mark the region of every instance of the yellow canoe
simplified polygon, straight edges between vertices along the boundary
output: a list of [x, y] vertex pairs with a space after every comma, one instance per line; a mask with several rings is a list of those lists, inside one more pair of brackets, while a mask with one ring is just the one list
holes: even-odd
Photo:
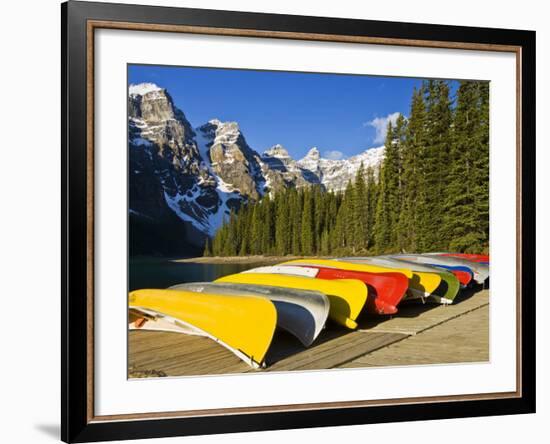
[[171, 318], [174, 323], [179, 324], [192, 330], [200, 330], [208, 336], [227, 348], [253, 367], [261, 367], [263, 363], [273, 337], [277, 320], [275, 305], [269, 300], [261, 297], [223, 295], [177, 290], [150, 289], [135, 290], [129, 294], [129, 307], [161, 313], [165, 317]]
[[423, 297], [428, 296], [437, 289], [441, 281], [441, 277], [435, 273], [417, 272], [405, 267], [390, 267], [366, 263], [348, 262], [339, 260], [321, 259], [299, 259], [282, 263], [281, 265], [310, 265], [341, 269], [374, 273], [398, 272], [406, 275], [409, 279], [409, 289], [413, 297]]
[[328, 296], [330, 303], [329, 317], [339, 324], [351, 329], [357, 328], [357, 323], [355, 322], [367, 300], [368, 289], [366, 285], [359, 280], [347, 279], [327, 280], [287, 275], [259, 273], [240, 273], [222, 277], [214, 282], [220, 282], [246, 284], [263, 285], [306, 290], [313, 290], [318, 291]]

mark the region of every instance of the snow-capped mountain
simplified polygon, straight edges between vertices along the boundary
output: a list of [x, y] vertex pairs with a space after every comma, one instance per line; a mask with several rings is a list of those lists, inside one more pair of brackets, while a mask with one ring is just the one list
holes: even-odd
[[131, 254], [179, 254], [190, 245], [201, 249], [206, 239], [214, 234], [233, 209], [237, 209], [245, 202], [258, 200], [267, 193], [273, 193], [284, 187], [299, 187], [320, 183], [326, 190], [342, 190], [355, 174], [361, 162], [366, 166], [377, 166], [383, 158], [383, 147], [372, 149], [346, 160], [322, 159], [317, 148], [312, 148], [304, 158], [298, 161], [294, 160], [283, 146], [276, 145], [260, 154], [249, 146], [237, 122], [224, 122], [214, 119], [196, 128], [192, 128], [183, 111], [176, 107], [168, 91], [152, 83], [144, 83], [130, 86], [128, 99], [129, 119], [129, 196], [130, 244]]
[[369, 149], [357, 155], [346, 159], [336, 160], [321, 158], [319, 150], [315, 147], [311, 148], [305, 157], [296, 162], [297, 166], [304, 171], [308, 171], [312, 174], [308, 178], [312, 183], [316, 178], [327, 190], [340, 191], [344, 189], [350, 180], [353, 181], [361, 164], [366, 168], [371, 167], [376, 169], [381, 163], [384, 157], [384, 146]]
[[282, 145], [277, 144], [262, 153], [261, 160], [268, 191], [275, 191], [284, 187], [294, 186], [299, 188], [307, 185], [320, 183], [316, 178], [311, 176], [310, 172], [301, 168], [295, 160], [291, 157], [286, 149]]
[[250, 148], [241, 132], [237, 122], [224, 122], [214, 119], [196, 129], [197, 141], [205, 165], [216, 178], [220, 188], [227, 192], [238, 192], [244, 197], [257, 201], [264, 193], [265, 178], [262, 173], [261, 164], [258, 154]]

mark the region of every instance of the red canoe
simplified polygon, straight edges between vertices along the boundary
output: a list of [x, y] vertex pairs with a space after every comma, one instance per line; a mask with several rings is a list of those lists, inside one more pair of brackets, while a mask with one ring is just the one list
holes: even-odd
[[456, 257], [468, 260], [474, 262], [481, 262], [488, 263], [490, 262], [489, 257], [489, 255], [472, 254], [458, 253], [446, 253], [441, 256]]
[[461, 285], [465, 286], [469, 284], [472, 279], [472, 273], [464, 271], [456, 270], [448, 270], [451, 272], [456, 276], [459, 281]]
[[365, 283], [368, 287], [369, 291], [365, 307], [368, 313], [379, 314], [384, 315], [397, 313], [397, 306], [406, 293], [409, 284], [408, 279], [404, 274], [396, 272], [372, 273], [308, 265], [304, 267], [318, 269], [319, 271], [315, 278], [324, 279], [356, 279]]

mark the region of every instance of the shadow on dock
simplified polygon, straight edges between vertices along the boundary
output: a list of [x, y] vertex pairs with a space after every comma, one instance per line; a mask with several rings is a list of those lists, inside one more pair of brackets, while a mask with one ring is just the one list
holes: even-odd
[[[380, 316], [369, 314], [362, 314], [358, 320], [359, 329], [366, 330], [378, 327], [383, 327], [383, 325], [394, 320], [401, 319], [410, 319], [422, 317], [434, 310], [446, 307], [434, 302], [427, 301], [424, 303], [418, 299], [413, 301], [401, 303], [398, 307], [398, 313], [394, 315]], [[484, 289], [484, 285], [476, 284], [460, 290], [453, 302], [452, 307], [459, 306], [469, 300]]]

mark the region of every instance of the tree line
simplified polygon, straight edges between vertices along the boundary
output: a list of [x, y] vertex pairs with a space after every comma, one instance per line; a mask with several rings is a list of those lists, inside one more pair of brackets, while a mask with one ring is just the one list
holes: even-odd
[[246, 204], [237, 212], [232, 212], [212, 240], [207, 242], [204, 255], [223, 256], [265, 254], [270, 255], [322, 255], [375, 254], [398, 252], [452, 251], [478, 253], [488, 250], [489, 226], [489, 82], [459, 81], [453, 98], [449, 82], [441, 80], [428, 80], [413, 92], [409, 117], [399, 116], [394, 124], [388, 124], [385, 146], [385, 158], [377, 171], [360, 166], [354, 180], [349, 182], [345, 190], [339, 192], [325, 191], [319, 186], [284, 189], [272, 196], [267, 195], [258, 201]]

